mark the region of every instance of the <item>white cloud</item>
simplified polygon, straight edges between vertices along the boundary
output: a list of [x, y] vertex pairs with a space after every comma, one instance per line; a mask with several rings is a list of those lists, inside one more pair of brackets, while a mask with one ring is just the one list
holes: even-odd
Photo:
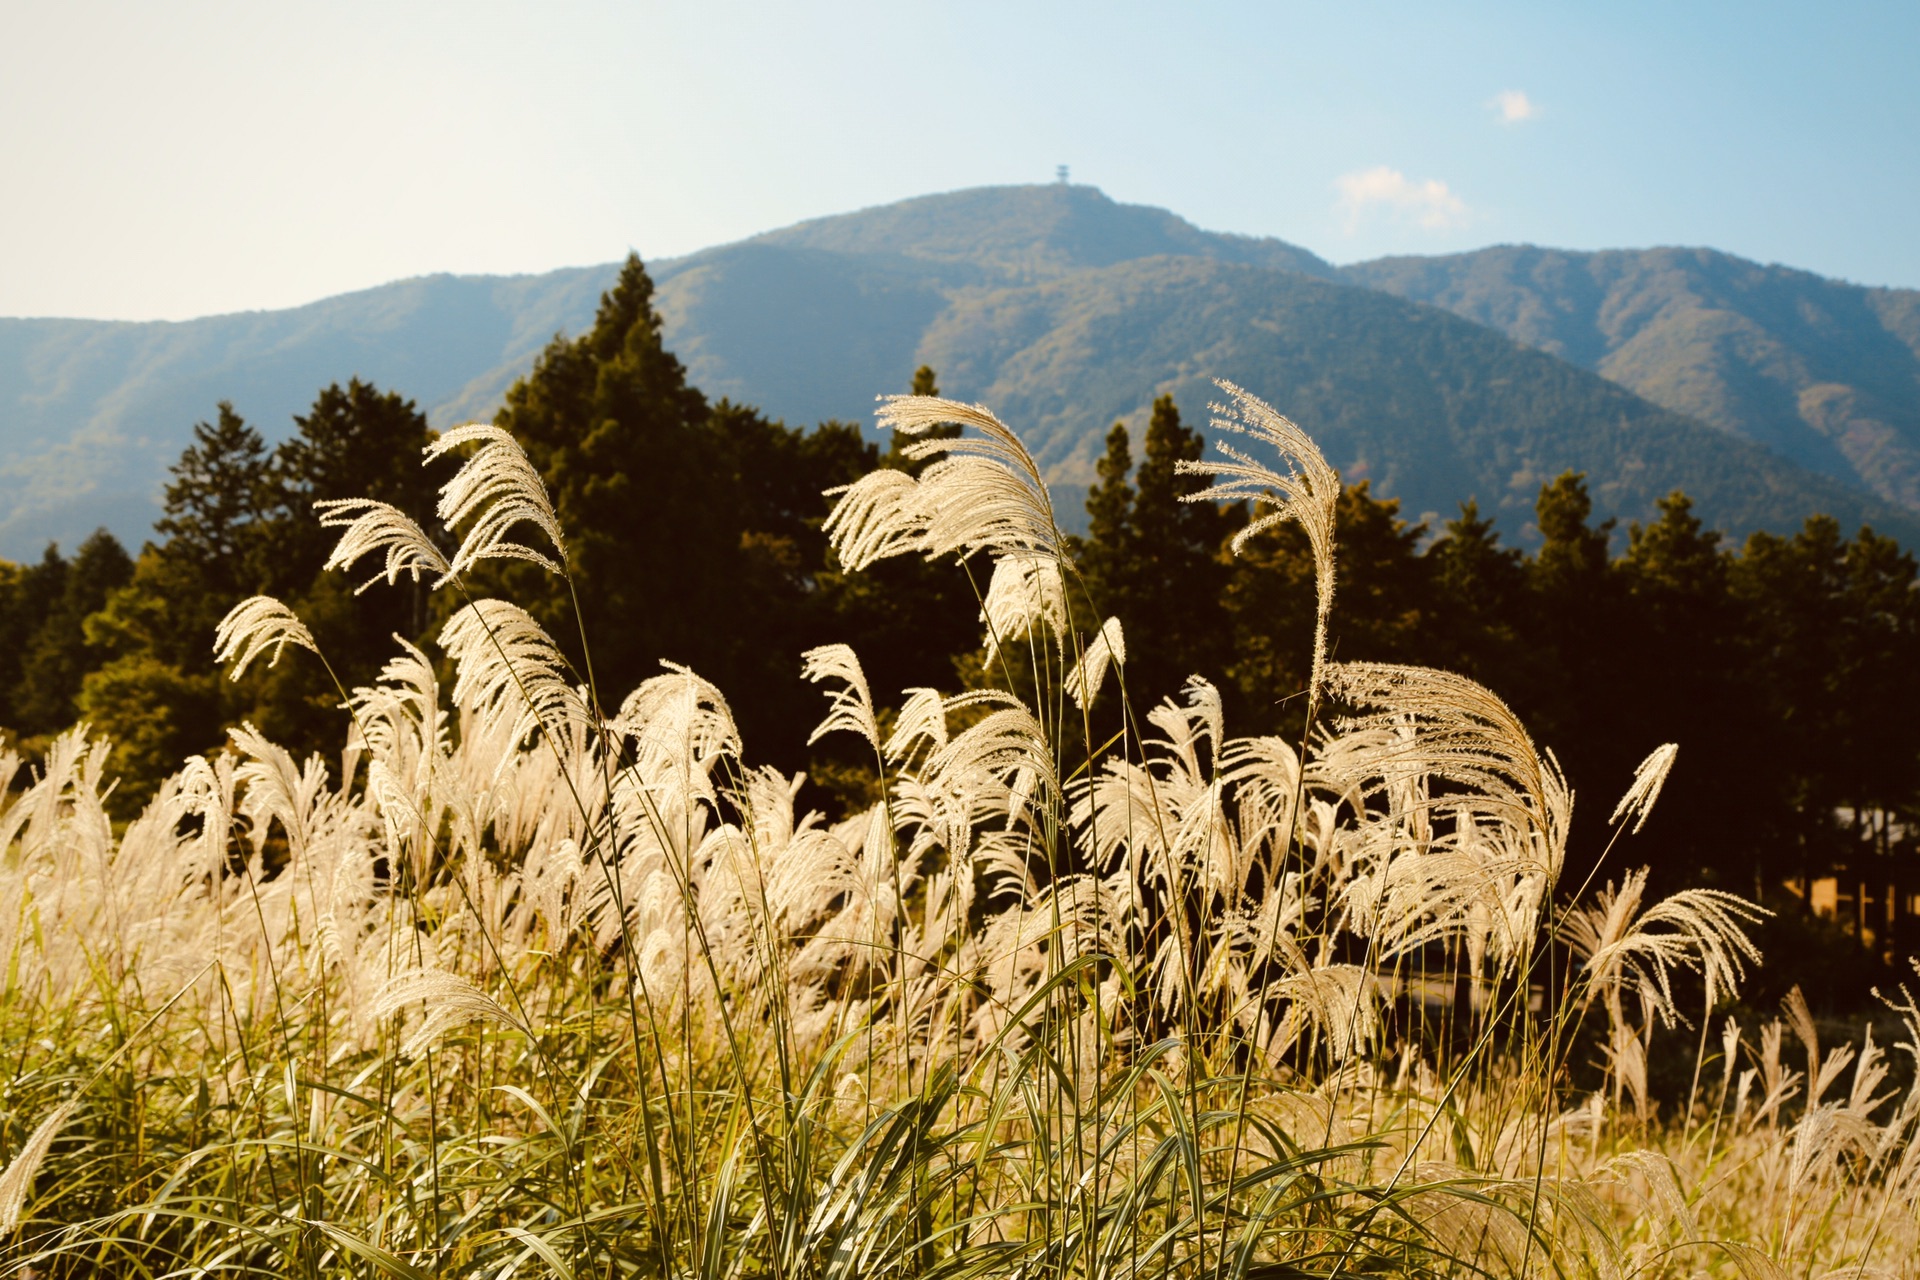
[[1377, 206], [1428, 229], [1445, 230], [1464, 224], [1469, 212], [1465, 203], [1437, 178], [1415, 183], [1398, 170], [1383, 165], [1342, 175], [1334, 181], [1339, 197], [1338, 205], [1346, 215], [1348, 233], [1355, 231], [1362, 216]]
[[1539, 114], [1539, 108], [1522, 90], [1508, 89], [1497, 94], [1488, 104], [1496, 111], [1502, 123], [1513, 124], [1532, 119]]

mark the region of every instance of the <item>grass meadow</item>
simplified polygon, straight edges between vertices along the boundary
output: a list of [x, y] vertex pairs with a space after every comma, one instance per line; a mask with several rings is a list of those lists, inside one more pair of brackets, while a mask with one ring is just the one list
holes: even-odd
[[[850, 571], [894, 555], [991, 557], [981, 595], [988, 681], [964, 690], [871, 690], [851, 648], [814, 649], [797, 675], [820, 686], [823, 734], [849, 735], [869, 762], [870, 804], [832, 819], [811, 810], [802, 779], [756, 765], [720, 689], [671, 664], [634, 690], [600, 690], [515, 603], [469, 595], [473, 567], [505, 556], [565, 575], [566, 538], [526, 455], [497, 427], [458, 427], [428, 451], [463, 460], [440, 498], [441, 542], [378, 502], [323, 503], [341, 572], [431, 581], [455, 602], [433, 655], [400, 643], [378, 684], [343, 691], [339, 756], [299, 760], [247, 727], [217, 756], [189, 759], [130, 824], [108, 818], [108, 745], [76, 727], [39, 760], [0, 759], [0, 1217], [0, 1277], [1051, 1277], [1739, 1277], [1920, 1276], [1920, 1092], [1910, 1087], [1920, 1011], [1904, 992], [1883, 993], [1900, 1043], [1825, 1038], [1800, 998], [1771, 1018], [1728, 1012], [1756, 965], [1757, 906], [1710, 889], [1650, 901], [1631, 851], [1685, 745], [1657, 744], [1610, 816], [1613, 844], [1585, 884], [1563, 878], [1574, 791], [1493, 690], [1438, 670], [1331, 661], [1325, 638], [1339, 607], [1335, 474], [1297, 426], [1225, 383], [1218, 421], [1242, 443], [1208, 464], [1211, 500], [1254, 499], [1262, 524], [1297, 520], [1315, 550], [1320, 615], [1301, 738], [1235, 737], [1203, 672], [1175, 691], [1128, 689], [1124, 629], [1086, 612], [1045, 484], [1020, 438], [983, 408], [925, 396], [889, 399], [881, 422], [915, 437], [925, 471], [878, 470], [840, 492], [827, 528]], [[325, 662], [298, 617], [260, 597], [237, 605], [216, 639], [224, 663]]]

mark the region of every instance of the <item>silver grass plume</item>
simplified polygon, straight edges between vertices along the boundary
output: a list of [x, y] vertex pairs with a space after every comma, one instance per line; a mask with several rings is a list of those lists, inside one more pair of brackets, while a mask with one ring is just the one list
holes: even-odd
[[[528, 560], [564, 577], [565, 542], [546, 487], [518, 442], [506, 430], [487, 424], [474, 423], [454, 428], [425, 448], [425, 457], [430, 461], [476, 440], [482, 445], [443, 487], [437, 507], [438, 517], [450, 530], [470, 518], [475, 519], [443, 578], [461, 573], [483, 559], [512, 558]], [[524, 522], [532, 524], [549, 539], [560, 561], [505, 537], [514, 525]]]
[[987, 627], [985, 638], [985, 662], [990, 667], [997, 659], [1002, 648], [1043, 627], [1059, 641], [1064, 639], [1068, 623], [1066, 592], [1057, 561], [1039, 556], [1007, 555], [997, 559], [979, 618]]
[[367, 498], [321, 500], [313, 504], [322, 527], [345, 529], [323, 568], [349, 571], [364, 556], [385, 553], [385, 567], [356, 588], [356, 596], [380, 581], [393, 585], [404, 572], [417, 583], [425, 573], [435, 574], [434, 587], [446, 582], [451, 568], [441, 552], [415, 521], [394, 506]]
[[885, 743], [884, 750], [888, 759], [896, 763], [905, 761], [923, 742], [936, 751], [947, 744], [947, 702], [936, 688], [916, 687], [905, 690], [906, 699], [899, 711], [894, 730]]
[[[1537, 834], [1545, 870], [1557, 877], [1564, 851], [1573, 797], [1552, 755], [1539, 751], [1516, 714], [1494, 693], [1466, 677], [1424, 667], [1355, 662], [1333, 664], [1327, 674], [1328, 693], [1358, 710], [1340, 723], [1343, 738], [1372, 733], [1374, 745], [1362, 747], [1354, 764], [1390, 781], [1430, 774], [1467, 787], [1475, 809]], [[1427, 803], [1459, 805], [1459, 796]]]
[[1305, 531], [1314, 557], [1316, 589], [1316, 625], [1310, 693], [1317, 694], [1326, 659], [1326, 634], [1335, 588], [1335, 527], [1340, 479], [1312, 439], [1301, 428], [1261, 400], [1227, 380], [1215, 380], [1231, 401], [1228, 405], [1212, 404], [1214, 428], [1252, 436], [1275, 448], [1287, 470], [1279, 472], [1224, 442], [1215, 442], [1225, 461], [1177, 462], [1180, 473], [1214, 476], [1216, 482], [1203, 492], [1184, 499], [1191, 502], [1249, 501], [1256, 510], [1262, 503], [1274, 508], [1246, 524], [1231, 541], [1232, 552], [1239, 555], [1250, 538], [1288, 519], [1297, 520]]
[[807, 744], [811, 746], [829, 733], [839, 730], [850, 731], [864, 738], [877, 752], [880, 748], [880, 734], [869, 687], [856, 652], [847, 644], [833, 644], [814, 648], [803, 654], [802, 677], [811, 683], [835, 679], [843, 686], [832, 694], [829, 714], [812, 733]]
[[985, 407], [928, 396], [884, 397], [877, 424], [916, 437], [939, 425], [956, 423], [978, 434], [918, 440], [904, 450], [910, 459], [939, 458], [917, 478], [883, 468], [831, 493], [840, 497], [824, 526], [843, 565], [854, 571], [893, 555], [917, 552], [932, 559], [987, 550], [997, 555], [1028, 554], [1066, 563], [1065, 545], [1039, 465], [1015, 434]]
[[1272, 989], [1291, 1003], [1270, 1052], [1274, 1053], [1299, 1034], [1303, 1023], [1311, 1024], [1320, 1034], [1333, 1061], [1337, 1064], [1365, 1051], [1379, 1030], [1377, 982], [1372, 972], [1364, 966], [1349, 964], [1328, 964], [1284, 977]]
[[1570, 911], [1557, 932], [1585, 963], [1588, 986], [1585, 1002], [1604, 994], [1617, 1020], [1621, 989], [1631, 984], [1654, 1013], [1671, 1026], [1678, 1016], [1671, 992], [1671, 970], [1682, 968], [1703, 974], [1709, 1000], [1735, 992], [1749, 962], [1757, 964], [1762, 957], [1742, 928], [1771, 913], [1732, 894], [1711, 889], [1684, 889], [1640, 913], [1648, 872], [1643, 868], [1628, 874], [1617, 890], [1611, 883], [1599, 893], [1595, 906]]
[[1612, 824], [1622, 821], [1623, 817], [1634, 819], [1633, 833], [1638, 834], [1653, 809], [1677, 755], [1678, 744], [1668, 743], [1656, 748], [1636, 769], [1633, 783], [1618, 803], [1609, 820]]
[[924, 515], [918, 506], [919, 484], [910, 474], [890, 468], [879, 468], [849, 485], [826, 491], [839, 497], [823, 526], [840, 561], [848, 571], [858, 571], [892, 556], [923, 551]]
[[1066, 678], [1064, 691], [1083, 709], [1097, 696], [1110, 663], [1124, 666], [1126, 659], [1124, 634], [1118, 617], [1110, 617], [1084, 651]]
[[0, 1238], [10, 1233], [18, 1226], [28, 1192], [40, 1165], [44, 1162], [53, 1142], [77, 1108], [78, 1099], [73, 1099], [59, 1106], [44, 1119], [28, 1138], [14, 1159], [0, 1176]]
[[216, 663], [231, 664], [230, 679], [238, 682], [252, 661], [271, 650], [268, 666], [275, 666], [282, 650], [289, 643], [319, 655], [317, 646], [309, 630], [285, 604], [269, 596], [253, 596], [233, 607], [217, 626], [214, 648]]
[[542, 725], [551, 731], [585, 710], [583, 701], [566, 679], [566, 662], [551, 639], [533, 618], [518, 606], [496, 599], [480, 599], [462, 608], [449, 620], [439, 635], [439, 643], [455, 664], [457, 674], [452, 696], [457, 706], [474, 708], [490, 715], [506, 715], [516, 723], [515, 737]]
[[489, 1021], [529, 1034], [533, 1034], [516, 1016], [468, 981], [444, 970], [421, 968], [400, 972], [386, 982], [373, 1000], [372, 1016], [383, 1019], [416, 1003], [423, 1003], [427, 1012], [422, 1022], [402, 1045], [401, 1052], [408, 1057], [416, 1055], [452, 1027], [473, 1020]]

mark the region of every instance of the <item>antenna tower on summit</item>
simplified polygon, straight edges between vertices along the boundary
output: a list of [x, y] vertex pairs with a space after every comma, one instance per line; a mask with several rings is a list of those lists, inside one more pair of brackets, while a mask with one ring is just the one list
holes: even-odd
[[1064, 185], [1069, 183], [1069, 166], [1065, 164], [1059, 164], [1056, 169], [1056, 176], [1059, 183]]

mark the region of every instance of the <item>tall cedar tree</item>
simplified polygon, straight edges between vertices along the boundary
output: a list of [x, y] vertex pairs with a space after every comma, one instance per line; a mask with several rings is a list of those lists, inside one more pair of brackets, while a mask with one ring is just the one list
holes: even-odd
[[1435, 607], [1430, 621], [1429, 650], [1431, 662], [1502, 690], [1532, 689], [1541, 677], [1529, 616], [1527, 561], [1522, 551], [1503, 545], [1493, 519], [1482, 515], [1475, 500], [1462, 502], [1459, 516], [1447, 522], [1426, 555]]
[[637, 255], [628, 258], [613, 289], [603, 295], [592, 329], [577, 339], [555, 338], [528, 375], [511, 388], [496, 422], [518, 438], [548, 485], [566, 537], [570, 585], [521, 565], [502, 566], [478, 579], [532, 611], [611, 705], [668, 661], [684, 663], [725, 690], [760, 759], [799, 764], [810, 717], [818, 718], [817, 694], [798, 681], [800, 654], [830, 631], [812, 595], [825, 555], [823, 490], [854, 478], [875, 459], [852, 428], [831, 423], [811, 433], [790, 430], [738, 405], [710, 403], [686, 381], [684, 366], [664, 347], [650, 279]]
[[194, 442], [174, 468], [156, 531], [165, 541], [147, 544], [128, 582], [87, 623], [87, 632], [105, 658], [87, 678], [80, 700], [91, 718], [115, 740], [123, 807], [141, 800], [187, 754], [216, 748], [227, 728], [247, 720], [298, 755], [335, 752], [345, 723], [335, 680], [307, 654], [290, 653], [274, 667], [259, 666], [237, 685], [212, 668], [214, 627], [229, 608], [251, 594], [283, 598], [306, 621], [345, 687], [371, 682], [395, 649], [395, 634], [418, 641], [427, 627], [425, 586], [377, 584], [356, 598], [349, 580], [322, 570], [335, 534], [319, 526], [312, 504], [323, 499], [365, 495], [391, 502], [430, 527], [436, 477], [422, 473], [421, 452], [432, 436], [414, 403], [358, 380], [321, 390], [309, 414], [294, 418], [295, 432], [274, 450], [224, 402], [214, 424], [197, 424]]
[[1099, 481], [1088, 495], [1089, 535], [1078, 547], [1083, 578], [1096, 610], [1084, 623], [1089, 632], [1107, 615], [1119, 616], [1128, 645], [1124, 678], [1131, 698], [1142, 708], [1178, 692], [1188, 675], [1218, 676], [1231, 659], [1231, 637], [1225, 595], [1231, 569], [1223, 556], [1223, 544], [1245, 519], [1242, 509], [1186, 500], [1209, 486], [1206, 477], [1180, 473], [1178, 462], [1199, 460], [1205, 447], [1201, 434], [1184, 426], [1172, 396], [1163, 394], [1153, 404], [1138, 472], [1128, 483], [1132, 462], [1129, 434], [1121, 422], [1108, 433], [1106, 453], [1098, 464]]

